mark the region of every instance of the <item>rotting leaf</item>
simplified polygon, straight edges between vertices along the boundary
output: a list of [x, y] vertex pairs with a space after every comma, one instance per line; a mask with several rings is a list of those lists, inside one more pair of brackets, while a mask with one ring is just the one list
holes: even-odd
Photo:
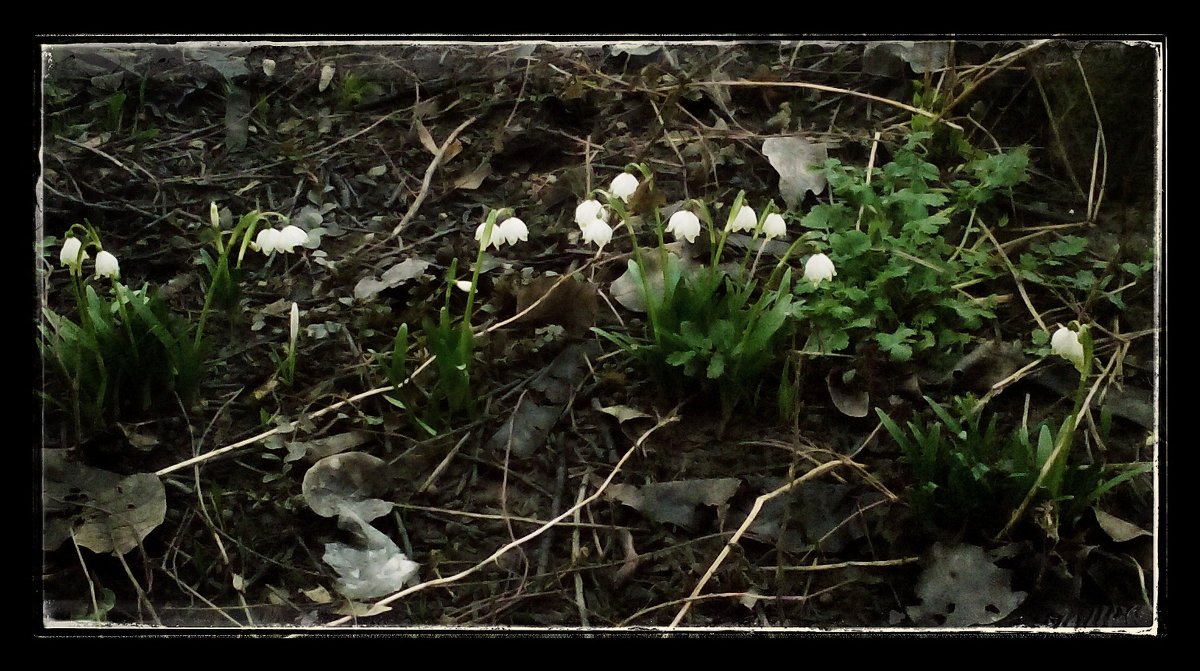
[[993, 623], [1007, 616], [1025, 600], [1026, 593], [1012, 591], [1011, 586], [1011, 571], [997, 567], [980, 547], [965, 544], [948, 546], [939, 542], [933, 545], [927, 558], [926, 566], [918, 579], [916, 593], [922, 603], [907, 608], [908, 616], [918, 625], [936, 624], [951, 627], [961, 627]]
[[376, 616], [391, 611], [391, 607], [383, 604], [366, 604], [353, 601], [348, 601], [343, 604], [333, 611], [335, 614], [357, 618], [364, 618]]
[[694, 529], [700, 520], [699, 507], [703, 505], [712, 506], [724, 506], [737, 490], [741, 481], [735, 478], [701, 479], [649, 484], [640, 487], [626, 484], [612, 484], [605, 492], [610, 498], [633, 508], [657, 523], [671, 523], [689, 530]]
[[1141, 536], [1149, 536], [1153, 534], [1129, 522], [1104, 512], [1097, 507], [1092, 508], [1095, 515], [1097, 522], [1103, 531], [1114, 541], [1120, 543], [1128, 541]]
[[354, 430], [311, 441], [299, 441], [288, 443], [288, 453], [284, 459], [285, 463], [303, 459], [311, 463], [330, 456], [351, 450], [369, 441], [372, 437], [371, 433], [359, 430]]
[[386, 270], [379, 280], [372, 277], [363, 278], [355, 285], [354, 294], [356, 300], [364, 301], [372, 299], [381, 291], [392, 288], [422, 275], [431, 262], [416, 258], [410, 258]]
[[598, 311], [596, 286], [588, 281], [577, 281], [559, 276], [545, 276], [535, 278], [516, 292], [518, 314], [538, 303], [535, 307], [515, 322], [532, 326], [555, 324], [561, 325], [569, 333], [576, 336], [583, 334], [594, 324]]
[[405, 583], [415, 577], [420, 566], [409, 559], [390, 538], [369, 524], [350, 507], [343, 505], [340, 511], [340, 526], [354, 531], [359, 543], [357, 547], [337, 542], [326, 543], [322, 559], [338, 573], [339, 577], [335, 584], [335, 590], [353, 600], [373, 599], [384, 596], [402, 589]]
[[616, 405], [612, 406], [597, 408], [599, 411], [614, 417], [621, 423], [635, 419], [652, 418], [652, 416], [635, 408], [624, 405]]
[[324, 65], [321, 70], [318, 88], [318, 92], [324, 92], [331, 83], [336, 70], [335, 66], [331, 65]]
[[780, 175], [780, 193], [789, 209], [794, 209], [804, 199], [807, 190], [819, 195], [825, 188], [827, 182], [821, 168], [829, 156], [825, 144], [811, 143], [800, 137], [771, 137], [763, 141], [762, 151], [772, 166]]
[[479, 188], [487, 177], [492, 174], [492, 167], [489, 159], [485, 159], [474, 169], [458, 177], [453, 183], [453, 189], [473, 190]]
[[349, 510], [364, 520], [371, 520], [391, 512], [392, 504], [377, 497], [387, 495], [392, 489], [392, 476], [384, 460], [362, 452], [347, 452], [326, 457], [315, 463], [305, 474], [302, 485], [302, 494], [308, 506], [320, 516], [331, 517]]
[[127, 476], [113, 487], [92, 497], [85, 505], [83, 520], [74, 530], [76, 543], [99, 553], [111, 552], [122, 555], [137, 547], [145, 537], [165, 520], [166, 506], [165, 489], [161, 480], [155, 474], [144, 473]]
[[585, 347], [575, 344], [567, 347], [529, 383], [530, 393], [525, 396], [508, 419], [492, 436], [487, 445], [488, 449], [500, 452], [509, 449], [514, 456], [522, 458], [530, 456], [544, 444], [550, 431], [562, 415], [568, 402], [587, 374]]
[[311, 589], [301, 591], [309, 600], [317, 604], [326, 604], [331, 603], [333, 599], [331, 594], [322, 586], [318, 586]]
[[947, 67], [949, 60], [949, 42], [943, 41], [898, 41], [896, 42], [878, 42], [867, 44], [864, 48], [862, 63], [863, 72], [879, 76], [905, 76], [902, 63], [907, 63], [915, 74], [922, 74]]
[[118, 423], [118, 427], [124, 435], [130, 446], [141, 451], [149, 451], [160, 444], [159, 438], [153, 434], [139, 431], [138, 427], [150, 422], [145, 423], [131, 424]]
[[926, 384], [937, 385], [953, 382], [961, 384], [969, 390], [981, 393], [985, 392], [997, 383], [1007, 378], [1028, 363], [1029, 359], [1023, 352], [1020, 344], [986, 339], [956, 362], [948, 372], [940, 373], [934, 372], [922, 373], [922, 379]]
[[827, 388], [834, 406], [841, 412], [847, 416], [859, 418], [867, 416], [870, 405], [870, 397], [869, 392], [863, 389], [855, 389], [842, 382], [841, 375], [832, 370], [826, 376]]

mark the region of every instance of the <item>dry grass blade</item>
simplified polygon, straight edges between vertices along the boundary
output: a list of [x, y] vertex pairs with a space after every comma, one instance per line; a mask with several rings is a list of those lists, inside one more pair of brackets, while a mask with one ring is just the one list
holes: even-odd
[[1030, 313], [1043, 331], [1048, 330], [1040, 315], [1034, 307], [1026, 291], [1018, 273], [1001, 244], [986, 225], [980, 220], [979, 226], [996, 248], [1010, 272], [1017, 287], [1018, 291]]

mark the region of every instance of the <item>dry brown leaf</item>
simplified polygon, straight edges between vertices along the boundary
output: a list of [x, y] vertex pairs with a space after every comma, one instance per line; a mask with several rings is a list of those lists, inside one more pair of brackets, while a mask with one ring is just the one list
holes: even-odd
[[95, 494], [86, 505], [82, 523], [75, 528], [75, 539], [77, 543], [98, 553], [111, 552], [122, 555], [137, 547], [145, 537], [165, 519], [166, 507], [165, 489], [161, 480], [153, 474], [144, 473], [127, 476], [110, 489]]
[[548, 324], [559, 324], [571, 335], [582, 335], [594, 324], [598, 312], [597, 301], [597, 289], [592, 282], [575, 280], [571, 278], [564, 279], [560, 276], [536, 277], [517, 291], [517, 313], [522, 312], [540, 299], [546, 297], [517, 322], [529, 326], [538, 326]]
[[458, 177], [453, 183], [453, 188], [458, 189], [473, 190], [479, 188], [487, 177], [492, 174], [492, 167], [489, 160], [485, 158], [475, 169]]
[[672, 523], [691, 530], [699, 523], [699, 510], [700, 505], [713, 506], [722, 506], [733, 496], [742, 481], [735, 478], [715, 479], [701, 479], [649, 484], [640, 487], [618, 483], [610, 485], [605, 493], [610, 498], [635, 509], [658, 523]]
[[1100, 527], [1114, 541], [1120, 543], [1128, 541], [1141, 536], [1151, 536], [1152, 534], [1129, 522], [1104, 512], [1097, 507], [1092, 507], [1093, 511]]
[[351, 450], [369, 441], [372, 437], [371, 433], [359, 430], [355, 430], [311, 441], [296, 441], [288, 444], [288, 454], [283, 460], [289, 462], [304, 459], [310, 463], [314, 463], [323, 458]]
[[419, 118], [414, 118], [413, 125], [417, 133], [421, 145], [431, 154], [437, 154], [438, 147], [429, 131]]

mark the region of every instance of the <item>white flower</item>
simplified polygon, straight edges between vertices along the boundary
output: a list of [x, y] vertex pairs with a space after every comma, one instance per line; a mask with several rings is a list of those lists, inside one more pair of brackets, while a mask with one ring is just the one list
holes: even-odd
[[1077, 365], [1082, 365], [1084, 358], [1084, 349], [1077, 333], [1066, 327], [1060, 327], [1053, 335], [1051, 339], [1051, 345], [1053, 353], [1063, 357]]
[[693, 243], [700, 232], [701, 226], [699, 219], [694, 213], [684, 210], [679, 210], [669, 218], [666, 232], [674, 233], [676, 240], [685, 239], [690, 243]]
[[738, 211], [736, 216], [727, 225], [729, 232], [752, 231], [757, 227], [757, 216], [753, 209], [743, 204]]
[[119, 275], [119, 264], [117, 259], [114, 255], [107, 251], [100, 251], [97, 255], [95, 263], [95, 277], [108, 277], [115, 280]]
[[77, 271], [83, 260], [88, 258], [87, 252], [82, 252], [82, 243], [79, 238], [69, 237], [63, 241], [63, 245], [60, 254], [60, 261], [62, 265], [66, 265]]
[[583, 231], [583, 240], [585, 243], [590, 242], [596, 244], [598, 248], [602, 248], [606, 244], [612, 239], [613, 230], [606, 222], [598, 218], [591, 221]]
[[276, 62], [272, 59], [263, 58], [261, 65], [263, 72], [268, 78], [272, 76], [275, 70], [276, 66]]
[[520, 219], [515, 217], [511, 217], [502, 222], [498, 227], [499, 236], [493, 233], [493, 240], [498, 248], [500, 245], [497, 237], [501, 238], [510, 245], [514, 245], [518, 240], [523, 241], [528, 241], [528, 229], [525, 223]]
[[819, 253], [810, 257], [805, 266], [805, 278], [817, 285], [823, 280], [831, 280], [837, 273], [831, 260], [824, 253]]
[[263, 254], [269, 255], [280, 249], [280, 232], [274, 228], [268, 227], [261, 230], [257, 235], [254, 244]]
[[210, 223], [213, 228], [220, 228], [220, 219], [218, 206], [214, 201], [210, 201]]
[[608, 212], [598, 200], [585, 200], [575, 209], [575, 220], [581, 231], [586, 231], [589, 224], [596, 220], [607, 222], [609, 217]]
[[302, 229], [294, 225], [288, 225], [280, 231], [275, 244], [277, 250], [288, 253], [292, 253], [297, 245], [303, 245], [308, 239], [308, 234]]
[[[763, 234], [766, 239], [770, 239], [781, 236], [786, 234], [786, 223], [782, 216], [777, 213], [771, 213], [766, 218], [763, 225]], [[821, 256], [832, 270], [832, 263], [822, 254]]]
[[485, 249], [491, 244], [497, 248], [502, 244], [503, 238], [500, 233], [498, 224], [494, 224], [492, 228], [490, 239], [484, 241], [483, 236], [487, 228], [487, 222], [485, 221], [478, 226], [475, 231], [475, 239], [480, 242], [481, 246]]
[[469, 292], [472, 286], [471, 281], [467, 280], [460, 280], [455, 282], [455, 286], [460, 290], [464, 292]]
[[289, 322], [290, 336], [290, 350], [294, 352], [298, 338], [299, 330], [299, 311], [297, 302], [292, 302]]
[[629, 198], [637, 189], [639, 185], [638, 179], [633, 175], [629, 173], [622, 173], [615, 178], [610, 187], [610, 191], [613, 196], [627, 202]]

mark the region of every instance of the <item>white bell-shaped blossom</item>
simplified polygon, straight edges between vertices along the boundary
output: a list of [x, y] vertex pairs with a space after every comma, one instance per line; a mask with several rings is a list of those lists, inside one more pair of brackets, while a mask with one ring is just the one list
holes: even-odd
[[1051, 339], [1051, 346], [1053, 353], [1065, 358], [1077, 366], [1082, 365], [1084, 358], [1084, 349], [1077, 333], [1066, 327], [1060, 327], [1053, 335]]
[[757, 225], [757, 216], [753, 209], [748, 206], [742, 205], [738, 211], [736, 216], [727, 225], [729, 231], [733, 232], [754, 231]]
[[297, 245], [302, 245], [308, 241], [308, 233], [296, 225], [288, 225], [281, 230], [276, 241], [276, 249], [283, 252], [292, 253]]
[[499, 233], [499, 224], [493, 224], [489, 239], [485, 240], [483, 238], [484, 234], [487, 229], [487, 222], [485, 221], [476, 228], [474, 236], [476, 241], [480, 242], [481, 247], [485, 249], [490, 245], [497, 248], [503, 243], [503, 237]]
[[500, 237], [510, 245], [514, 245], [518, 241], [528, 241], [528, 228], [524, 222], [520, 219], [515, 217], [511, 217], [501, 223], [498, 227]]
[[633, 175], [629, 173], [623, 173], [614, 178], [609, 190], [613, 196], [627, 202], [629, 198], [637, 189], [639, 185], [639, 180]]
[[599, 201], [590, 199], [582, 202], [575, 210], [575, 220], [581, 231], [586, 231], [589, 224], [596, 220], [607, 222], [609, 217], [608, 211], [604, 207]]
[[292, 302], [289, 319], [289, 346], [291, 351], [294, 352], [297, 344], [299, 332], [299, 310], [297, 302]]
[[61, 264], [69, 267], [76, 271], [78, 271], [82, 261], [88, 258], [87, 253], [82, 251], [82, 243], [80, 239], [75, 237], [68, 237], [63, 242], [62, 248], [60, 252], [60, 260]]
[[280, 231], [270, 227], [266, 227], [257, 234], [254, 245], [264, 254], [269, 255], [280, 249], [279, 245], [280, 241]]
[[594, 218], [583, 231], [583, 241], [586, 243], [595, 243], [599, 249], [606, 244], [611, 241], [613, 233], [612, 228], [604, 221], [598, 218]]
[[107, 251], [100, 251], [97, 255], [95, 263], [95, 277], [107, 277], [111, 279], [117, 279], [119, 276], [119, 264], [117, 259], [114, 255]]
[[673, 233], [676, 239], [686, 239], [689, 243], [693, 243], [700, 232], [701, 228], [701, 224], [698, 218], [694, 213], [684, 210], [680, 210], [671, 216], [666, 227], [666, 232]]
[[[776, 213], [771, 213], [765, 218], [763, 226], [763, 234], [766, 239], [771, 239], [782, 236], [786, 234], [786, 222], [780, 214]], [[832, 268], [832, 263], [828, 263], [831, 270]]]
[[822, 253], [814, 255], [807, 260], [805, 267], [805, 278], [817, 285], [824, 280], [830, 280], [837, 274], [833, 264], [829, 257]]

